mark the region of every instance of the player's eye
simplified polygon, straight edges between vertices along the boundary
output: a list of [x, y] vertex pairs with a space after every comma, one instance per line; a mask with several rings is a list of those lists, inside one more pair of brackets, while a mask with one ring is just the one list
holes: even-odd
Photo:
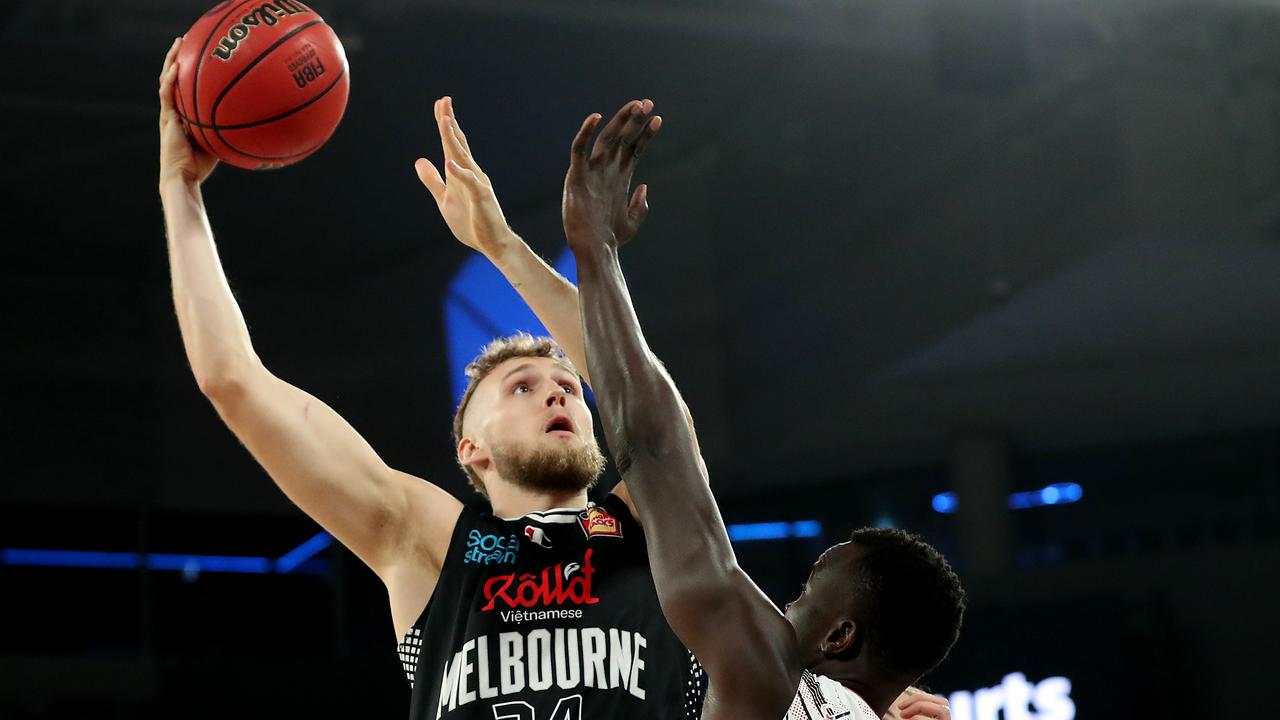
[[528, 384], [523, 383], [519, 383], [513, 387], [513, 393], [521, 394], [529, 392], [531, 389]]
[[572, 395], [576, 393], [576, 388], [568, 383], [560, 385], [565, 390], [566, 394]]

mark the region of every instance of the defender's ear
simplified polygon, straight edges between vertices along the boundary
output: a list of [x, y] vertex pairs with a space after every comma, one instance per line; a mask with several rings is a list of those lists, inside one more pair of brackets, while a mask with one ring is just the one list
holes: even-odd
[[824, 657], [831, 658], [843, 656], [856, 656], [860, 650], [862, 638], [857, 625], [851, 618], [842, 618], [828, 633], [820, 645]]

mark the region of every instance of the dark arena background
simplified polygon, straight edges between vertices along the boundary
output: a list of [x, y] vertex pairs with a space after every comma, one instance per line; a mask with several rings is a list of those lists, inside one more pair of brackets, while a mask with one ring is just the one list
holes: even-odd
[[[793, 599], [816, 553], [865, 524], [919, 531], [956, 565], [972, 597], [968, 621], [950, 658], [924, 684], [951, 699], [954, 720], [1271, 716], [1276, 686], [1280, 598], [1280, 5], [1272, 2], [983, 0], [315, 0], [348, 51], [352, 91], [344, 122], [324, 149], [295, 167], [258, 174], [221, 166], [204, 188], [222, 259], [263, 361], [277, 374], [325, 400], [356, 426], [387, 462], [470, 499], [449, 438], [460, 366], [490, 336], [537, 326], [489, 264], [453, 239], [411, 166], [418, 155], [441, 159], [431, 102], [448, 93], [514, 229], [572, 278], [558, 213], [569, 142], [585, 114], [651, 96], [666, 123], [637, 177], [650, 185], [651, 216], [622, 259], [649, 338], [687, 397], [740, 562], [777, 603]], [[0, 483], [0, 720], [178, 718], [398, 718], [409, 703], [381, 583], [279, 493], [200, 395], [185, 359], [174, 315], [157, 187], [156, 78], [166, 49], [212, 2], [157, 0], [6, 0], [0, 7], [0, 194], [3, 204], [3, 479]]]

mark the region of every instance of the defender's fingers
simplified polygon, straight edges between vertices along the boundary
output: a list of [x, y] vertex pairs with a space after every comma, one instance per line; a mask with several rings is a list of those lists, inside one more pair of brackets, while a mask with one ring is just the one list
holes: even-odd
[[649, 144], [658, 133], [662, 124], [662, 120], [661, 116], [653, 116], [648, 120], [639, 136], [632, 147], [632, 154], [637, 158], [643, 154]]
[[624, 153], [628, 152], [647, 127], [649, 119], [649, 114], [653, 108], [652, 100], [642, 100], [640, 107], [629, 117], [620, 134], [620, 145]]
[[647, 184], [640, 184], [634, 191], [628, 206], [628, 215], [636, 227], [642, 224], [648, 213], [649, 209], [647, 201]]
[[946, 703], [930, 697], [925, 697], [917, 700], [913, 700], [902, 708], [900, 715], [905, 720], [909, 720], [913, 718], [930, 718], [934, 720], [950, 720], [950, 710]]
[[585, 119], [571, 144], [571, 165], [586, 158], [591, 146], [591, 137], [601, 118], [601, 114], [593, 113]]
[[425, 158], [420, 158], [415, 161], [414, 168], [420, 180], [427, 188], [437, 203], [442, 203], [446, 185], [439, 172], [431, 162]]
[[593, 150], [593, 156], [597, 156], [604, 152], [609, 151], [617, 144], [622, 130], [633, 114], [639, 110], [640, 102], [632, 101], [622, 107], [602, 130]]

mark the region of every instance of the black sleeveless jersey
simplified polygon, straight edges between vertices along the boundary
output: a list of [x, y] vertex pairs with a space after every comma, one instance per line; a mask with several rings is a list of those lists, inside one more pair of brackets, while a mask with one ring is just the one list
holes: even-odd
[[508, 520], [465, 508], [458, 520], [436, 589], [425, 610], [400, 644], [400, 657], [412, 689], [410, 720], [524, 720], [675, 719], [700, 717], [705, 678], [696, 661], [672, 633], [659, 607], [641, 531], [621, 499], [611, 494], [600, 504], [581, 509], [557, 509]]

